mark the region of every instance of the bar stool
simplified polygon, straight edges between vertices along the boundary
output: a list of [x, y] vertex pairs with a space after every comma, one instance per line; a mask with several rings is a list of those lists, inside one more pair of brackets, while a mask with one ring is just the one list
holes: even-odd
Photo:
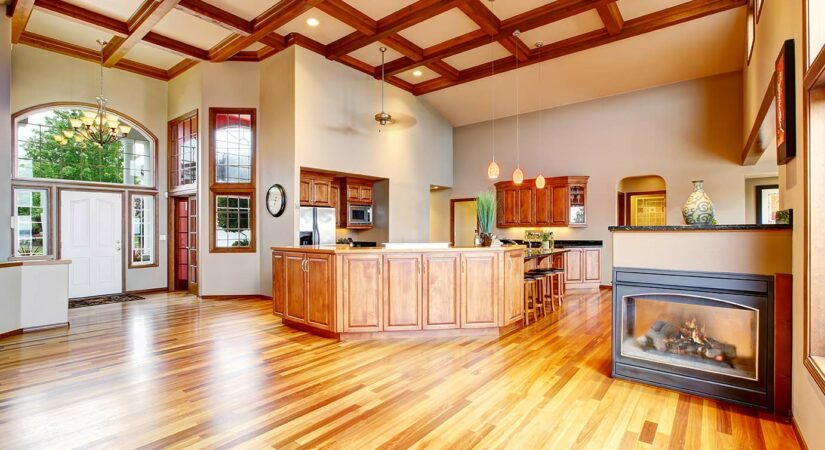
[[555, 300], [557, 300], [560, 308], [564, 300], [565, 290], [564, 275], [565, 273], [563, 269], [553, 268], [548, 276], [548, 282], [551, 287], [550, 289], [552, 293], [554, 290], [554, 286], [557, 287], [554, 294], [551, 294], [551, 306]]
[[527, 272], [537, 277], [541, 277], [541, 284], [540, 297], [542, 300], [543, 315], [546, 317], [548, 298], [551, 311], [555, 311], [555, 306], [553, 300], [555, 294], [554, 293], [553, 279], [554, 269], [534, 269]]
[[537, 322], [536, 307], [538, 295], [539, 281], [540, 278], [528, 273], [524, 275], [524, 324], [526, 327], [529, 323], [529, 316], [532, 312], [534, 322]]

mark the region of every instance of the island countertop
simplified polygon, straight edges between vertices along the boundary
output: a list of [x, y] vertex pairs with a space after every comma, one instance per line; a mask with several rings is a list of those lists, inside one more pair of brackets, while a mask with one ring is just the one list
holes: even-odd
[[379, 253], [383, 254], [392, 253], [433, 253], [456, 252], [464, 253], [475, 252], [506, 251], [523, 250], [527, 248], [522, 245], [513, 245], [493, 247], [470, 247], [452, 246], [445, 248], [430, 247], [414, 248], [386, 248], [382, 246], [372, 247], [353, 247], [338, 244], [336, 245], [283, 246], [270, 247], [272, 251], [287, 252], [319, 253], [334, 254], [370, 254]]

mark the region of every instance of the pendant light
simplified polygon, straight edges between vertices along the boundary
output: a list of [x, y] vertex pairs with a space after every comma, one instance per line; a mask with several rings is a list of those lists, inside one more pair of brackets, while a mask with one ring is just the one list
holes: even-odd
[[392, 116], [384, 111], [384, 95], [385, 73], [385, 53], [388, 49], [385, 47], [380, 47], [379, 49], [381, 53], [381, 110], [379, 113], [375, 114], [374, 118], [379, 125], [379, 132], [381, 131], [381, 127], [392, 123]]
[[[491, 75], [490, 79], [491, 83], [491, 113], [492, 117], [491, 122], [491, 135], [492, 159], [487, 169], [487, 175], [489, 179], [494, 180], [499, 178], [500, 174], [500, 168], [495, 159], [495, 83], [494, 79], [495, 71], [495, 67], [494, 46], [495, 38], [491, 36]], [[490, 3], [490, 11], [494, 14], [494, 0], [488, 0]]]
[[[542, 151], [544, 150], [543, 113], [543, 90], [544, 86], [542, 78], [542, 63], [539, 61], [539, 87], [541, 90], [539, 100], [540, 100], [539, 117], [540, 147]], [[535, 181], [536, 189], [544, 189], [546, 184], [545, 176], [540, 172]], [[543, 45], [543, 41], [538, 41], [535, 45], [537, 52]]]
[[[520, 92], [518, 75], [519, 65], [519, 59], [516, 55], [516, 70], [515, 74], [516, 78], [515, 85], [516, 83], [516, 140], [517, 162], [517, 166], [513, 173], [512, 177], [514, 185], [521, 185], [524, 180], [524, 174], [520, 167], [520, 128], [519, 105], [519, 94]], [[521, 34], [518, 29], [513, 32], [513, 36], [517, 37]]]

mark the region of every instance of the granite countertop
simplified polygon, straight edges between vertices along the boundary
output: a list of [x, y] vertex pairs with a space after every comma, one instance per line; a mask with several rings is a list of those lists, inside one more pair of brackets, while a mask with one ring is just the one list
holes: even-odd
[[527, 260], [543, 258], [557, 254], [567, 253], [569, 250], [561, 248], [556, 248], [552, 249], [526, 249], [524, 255], [525, 262]]
[[327, 245], [289, 246], [281, 246], [271, 247], [271, 250], [276, 251], [333, 254], [369, 254], [374, 253], [378, 254], [395, 253], [423, 253], [456, 252], [475, 252], [508, 251], [523, 250], [526, 248], [521, 245], [515, 245], [492, 247], [472, 247], [452, 246], [445, 248], [434, 247], [430, 248], [408, 248], [388, 249], [381, 245], [374, 247], [351, 247], [347, 245], [336, 245], [331, 244]]
[[625, 231], [636, 232], [650, 232], [673, 231], [736, 231], [759, 230], [788, 230], [792, 229], [792, 225], [786, 224], [733, 224], [729, 225], [685, 225], [663, 226], [614, 226], [608, 227], [609, 231], [614, 232], [621, 232]]
[[[603, 240], [554, 240], [554, 248], [558, 249], [561, 248], [570, 248], [593, 247], [603, 247]], [[522, 245], [527, 245], [525, 241], [521, 240], [513, 240]]]

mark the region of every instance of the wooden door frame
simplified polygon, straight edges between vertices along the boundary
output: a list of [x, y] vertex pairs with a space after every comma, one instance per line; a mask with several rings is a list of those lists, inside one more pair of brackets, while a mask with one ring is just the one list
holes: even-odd
[[630, 212], [632, 200], [633, 196], [658, 195], [664, 195], [665, 220], [667, 224], [667, 190], [657, 190], [655, 191], [649, 191], [629, 192], [623, 193], [624, 195], [625, 204], [623, 206], [624, 210], [624, 214], [626, 225], [631, 225], [631, 216]]
[[[175, 273], [177, 256], [177, 231], [175, 203], [178, 201], [184, 201], [188, 202], [191, 197], [197, 197], [196, 193], [187, 193], [189, 194], [169, 195], [167, 202], [167, 292], [183, 292], [183, 290], [178, 290], [175, 285]], [[187, 213], [187, 225], [189, 220], [189, 213]], [[198, 243], [200, 243], [200, 237], [198, 233]], [[190, 256], [187, 251], [187, 258]]]
[[755, 198], [755, 209], [756, 215], [755, 220], [756, 224], [762, 224], [761, 220], [762, 212], [762, 203], [761, 201], [762, 191], [770, 189], [779, 189], [779, 184], [772, 184], [770, 185], [760, 185], [754, 186]]
[[455, 230], [455, 204], [462, 202], [475, 202], [478, 200], [473, 197], [471, 198], [464, 198], [450, 199], [450, 244], [455, 246], [455, 238], [454, 234]]

